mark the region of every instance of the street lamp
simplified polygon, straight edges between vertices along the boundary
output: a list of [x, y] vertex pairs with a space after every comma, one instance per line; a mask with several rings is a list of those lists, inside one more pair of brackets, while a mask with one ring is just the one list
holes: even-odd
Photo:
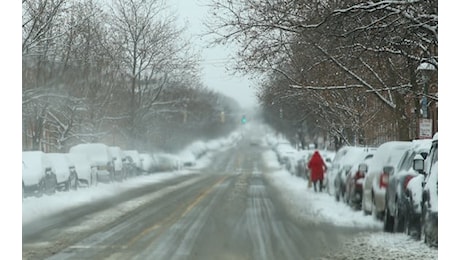
[[420, 73], [421, 81], [423, 88], [423, 94], [421, 102], [422, 106], [422, 114], [423, 118], [428, 118], [428, 102], [427, 98], [428, 92], [428, 86], [432, 72], [436, 70], [435, 66], [433, 64], [426, 62], [422, 62], [417, 68], [417, 72], [419, 72]]
[[419, 122], [419, 138], [423, 139], [424, 138], [432, 138], [432, 119], [429, 119], [428, 114], [428, 102], [427, 98], [428, 92], [428, 84], [430, 83], [430, 79], [434, 71], [436, 71], [436, 67], [432, 64], [428, 62], [424, 61], [417, 68], [417, 72], [419, 73], [421, 81], [421, 85], [423, 86], [423, 95], [421, 101], [422, 117]]

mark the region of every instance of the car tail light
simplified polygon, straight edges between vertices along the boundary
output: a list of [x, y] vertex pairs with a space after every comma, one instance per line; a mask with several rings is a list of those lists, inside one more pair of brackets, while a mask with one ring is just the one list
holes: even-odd
[[389, 174], [384, 172], [380, 175], [379, 186], [381, 188], [386, 188], [388, 186]]
[[404, 191], [407, 190], [407, 186], [409, 182], [414, 176], [408, 176], [404, 179], [403, 186]]
[[356, 180], [362, 178], [364, 178], [364, 173], [363, 173], [359, 171], [357, 171], [354, 177]]

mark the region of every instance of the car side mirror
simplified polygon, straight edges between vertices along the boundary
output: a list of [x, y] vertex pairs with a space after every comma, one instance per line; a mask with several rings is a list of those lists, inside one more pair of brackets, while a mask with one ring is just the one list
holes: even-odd
[[418, 154], [414, 157], [413, 162], [413, 166], [414, 170], [422, 174], [424, 174], [424, 159], [422, 155]]
[[367, 173], [368, 169], [368, 168], [367, 164], [361, 163], [363, 164], [359, 164], [358, 169], [359, 172], [363, 173]]

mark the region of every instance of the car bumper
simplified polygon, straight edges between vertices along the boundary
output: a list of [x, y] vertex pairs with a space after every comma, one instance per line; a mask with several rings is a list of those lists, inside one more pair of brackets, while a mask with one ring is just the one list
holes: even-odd
[[112, 179], [112, 175], [109, 171], [105, 170], [98, 170], [97, 173], [97, 180], [101, 182], [110, 182]]

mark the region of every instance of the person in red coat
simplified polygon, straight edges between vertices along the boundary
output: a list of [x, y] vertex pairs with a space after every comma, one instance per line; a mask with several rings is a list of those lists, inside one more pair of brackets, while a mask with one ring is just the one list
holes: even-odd
[[313, 183], [315, 193], [317, 190], [317, 183], [319, 180], [319, 189], [321, 193], [323, 185], [324, 173], [327, 168], [325, 163], [318, 151], [315, 151], [312, 156], [307, 165], [308, 168], [310, 172], [310, 179]]

